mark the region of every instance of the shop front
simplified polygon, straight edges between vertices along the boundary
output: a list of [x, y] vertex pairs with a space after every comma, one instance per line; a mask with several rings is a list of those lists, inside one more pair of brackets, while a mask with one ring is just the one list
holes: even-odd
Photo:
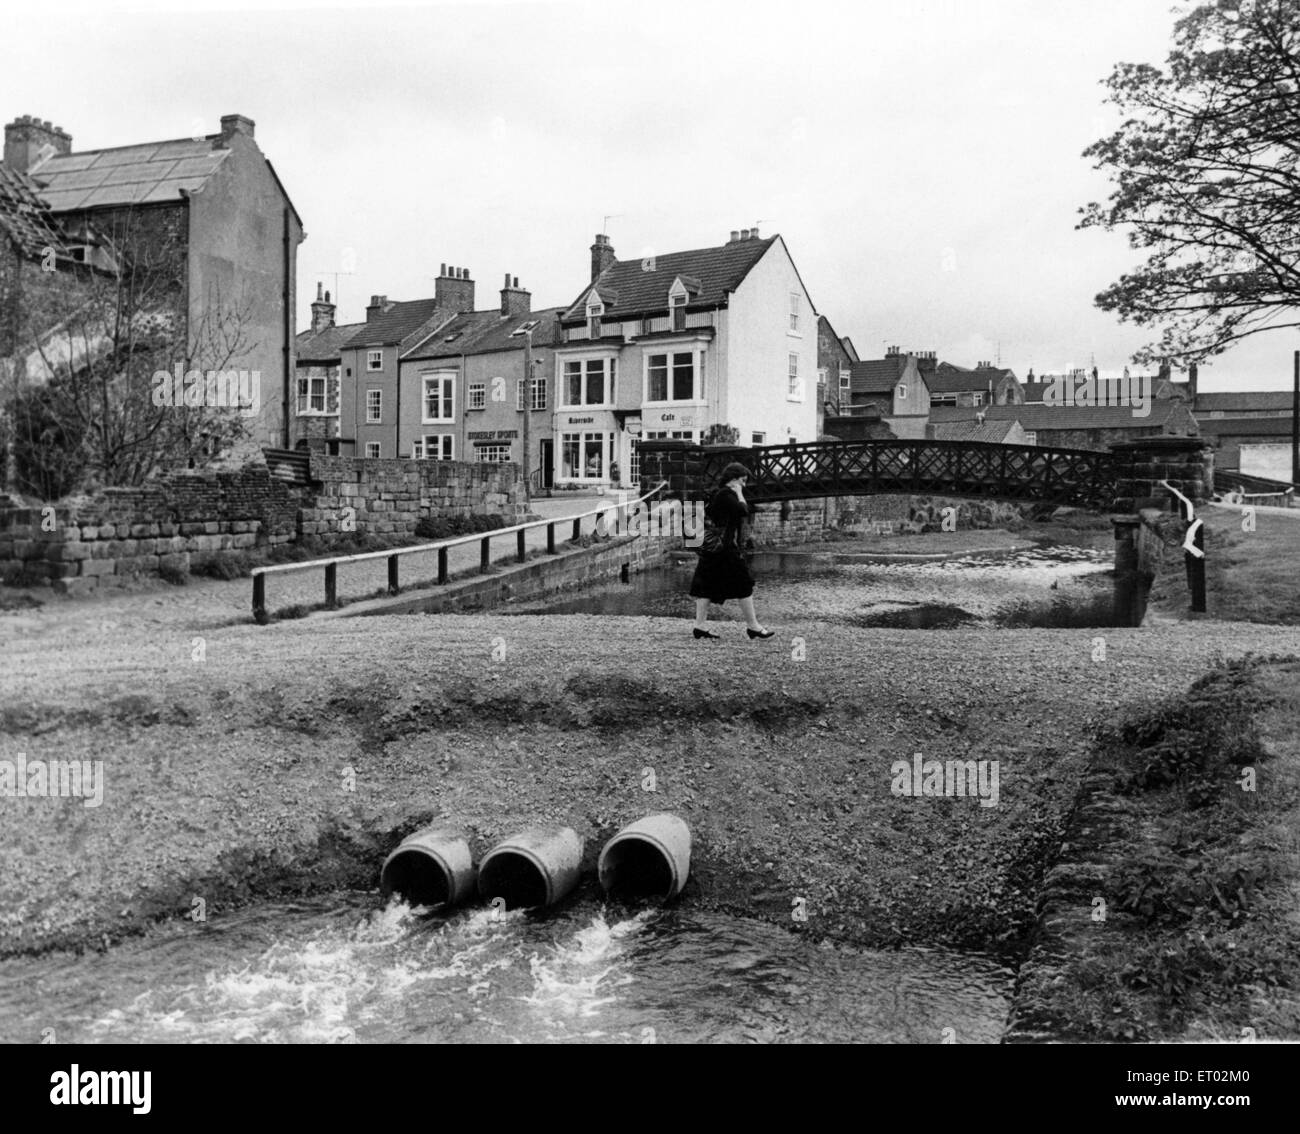
[[522, 445], [518, 429], [501, 429], [499, 430], [471, 430], [466, 432], [466, 440], [471, 451], [470, 460], [487, 463], [522, 462]]
[[593, 411], [561, 411], [556, 414], [555, 441], [556, 483], [561, 486], [568, 484], [598, 486], [606, 486], [617, 483], [622, 474], [616, 443], [618, 428], [612, 410]]

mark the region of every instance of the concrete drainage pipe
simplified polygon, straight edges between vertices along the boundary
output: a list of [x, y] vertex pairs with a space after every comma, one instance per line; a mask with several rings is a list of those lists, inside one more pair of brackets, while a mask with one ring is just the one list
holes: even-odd
[[497, 845], [481, 860], [478, 879], [479, 894], [488, 901], [500, 896], [508, 909], [551, 906], [572, 890], [578, 882], [584, 842], [572, 828], [530, 828], [512, 836]]
[[625, 827], [606, 844], [599, 858], [598, 875], [601, 887], [619, 897], [650, 897], [673, 898], [681, 892], [689, 876], [691, 843], [689, 827], [681, 818], [670, 813], [649, 815]]
[[466, 899], [473, 891], [475, 875], [468, 841], [460, 831], [435, 826], [424, 829], [406, 838], [386, 859], [381, 870], [381, 889], [385, 899], [395, 893], [413, 906], [454, 905]]

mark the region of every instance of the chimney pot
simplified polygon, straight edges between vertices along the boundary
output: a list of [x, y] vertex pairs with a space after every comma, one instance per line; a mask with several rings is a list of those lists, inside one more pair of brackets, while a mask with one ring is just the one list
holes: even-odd
[[759, 231], [757, 227], [750, 230], [750, 238], [755, 240], [759, 239]]
[[445, 262], [440, 264], [440, 271], [439, 275], [445, 277], [447, 274], [447, 266]]
[[742, 229], [740, 232], [740, 237], [741, 241], [750, 239], [750, 234], [748, 229]]
[[506, 273], [505, 276], [504, 287], [509, 288], [511, 285], [511, 277], [509, 273]]
[[591, 257], [591, 280], [595, 281], [616, 259], [615, 252], [606, 234], [597, 234], [594, 242], [590, 249]]
[[739, 230], [731, 230], [730, 235], [729, 242], [736, 242], [739, 238]]
[[24, 114], [5, 126], [3, 160], [5, 165], [22, 173], [29, 173], [45, 156], [71, 153], [71, 136], [49, 122]]
[[255, 132], [255, 123], [250, 119], [240, 114], [224, 115], [220, 120], [221, 128], [221, 134], [217, 142], [218, 147], [228, 147], [230, 138], [236, 134], [241, 134], [251, 139]]

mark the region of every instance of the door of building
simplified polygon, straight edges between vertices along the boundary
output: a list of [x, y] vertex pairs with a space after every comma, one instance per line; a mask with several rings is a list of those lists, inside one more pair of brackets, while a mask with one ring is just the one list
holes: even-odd
[[553, 439], [543, 439], [539, 441], [540, 457], [541, 487], [549, 489], [554, 485]]

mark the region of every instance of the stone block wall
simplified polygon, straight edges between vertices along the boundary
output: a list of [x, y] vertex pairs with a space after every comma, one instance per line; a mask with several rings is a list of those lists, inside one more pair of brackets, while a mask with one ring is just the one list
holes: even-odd
[[347, 532], [352, 524], [358, 532], [382, 535], [412, 535], [421, 518], [479, 515], [513, 515], [516, 505], [523, 500], [519, 465], [511, 463], [462, 462], [398, 459], [368, 459], [327, 455], [315, 452], [310, 455], [310, 475], [316, 489], [314, 501], [303, 510], [301, 533], [327, 539]]
[[1117, 462], [1116, 511], [1136, 511], [1147, 506], [1154, 506], [1176, 512], [1181, 503], [1159, 483], [1164, 480], [1197, 504], [1209, 500], [1214, 490], [1214, 452], [1207, 442], [1199, 438], [1153, 437], [1111, 445], [1111, 451]]
[[130, 580], [165, 569], [188, 571], [195, 555], [233, 553], [291, 543], [308, 536], [327, 546], [363, 535], [410, 536], [421, 517], [497, 513], [509, 518], [522, 490], [516, 466], [427, 461], [378, 461], [312, 455], [312, 483], [298, 486], [273, 477], [263, 463], [232, 470], [175, 472], [138, 488], [116, 488], [38, 508], [0, 507], [0, 576], [14, 574], [26, 581], [50, 582], [60, 592], [81, 593], [122, 585]]

